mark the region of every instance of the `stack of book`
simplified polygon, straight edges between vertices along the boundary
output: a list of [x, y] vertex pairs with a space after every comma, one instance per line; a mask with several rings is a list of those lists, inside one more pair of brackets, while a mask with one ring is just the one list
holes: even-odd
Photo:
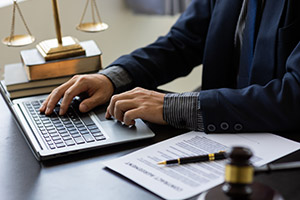
[[13, 64], [9, 64], [4, 66], [4, 84], [5, 82], [6, 89], [10, 95], [10, 98], [15, 98], [34, 95], [38, 94], [42, 94], [49, 93], [55, 88], [61, 84], [67, 81], [72, 77], [68, 76], [48, 79], [32, 81], [29, 81], [25, 71], [22, 63], [17, 63]]
[[86, 50], [86, 54], [87, 55], [53, 61], [45, 61], [42, 56], [38, 53], [36, 49], [25, 50], [21, 51], [22, 63], [8, 64], [4, 66], [4, 83], [7, 91], [11, 99], [28, 96], [51, 93], [50, 92], [55, 88], [67, 81], [75, 74], [90, 73], [95, 73], [101, 69], [101, 53], [94, 41], [86, 41], [80, 43]]

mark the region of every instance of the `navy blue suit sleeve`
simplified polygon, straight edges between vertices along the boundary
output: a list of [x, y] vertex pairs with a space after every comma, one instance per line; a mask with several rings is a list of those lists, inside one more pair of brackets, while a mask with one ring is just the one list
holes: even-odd
[[207, 132], [211, 132], [207, 129], [210, 125], [218, 128], [213, 132], [225, 132], [218, 126], [224, 122], [229, 123], [230, 129], [226, 130], [229, 132], [265, 132], [280, 132], [295, 131], [299, 130], [300, 108], [300, 43], [299, 43], [287, 59], [286, 66], [286, 72], [282, 78], [273, 79], [264, 86], [260, 85], [254, 84], [242, 89], [217, 89], [202, 91], [200, 94], [201, 108], [203, 115], [204, 125]]
[[166, 36], [160, 37], [153, 43], [143, 48], [138, 49], [128, 55], [124, 55], [119, 58], [109, 66], [119, 66], [126, 70], [134, 80], [134, 86], [138, 86], [150, 89], [153, 89], [160, 85], [168, 82], [178, 77], [187, 75], [194, 67], [202, 63], [204, 48], [207, 32], [214, 3], [214, 0], [194, 0], [183, 14], [182, 14]]

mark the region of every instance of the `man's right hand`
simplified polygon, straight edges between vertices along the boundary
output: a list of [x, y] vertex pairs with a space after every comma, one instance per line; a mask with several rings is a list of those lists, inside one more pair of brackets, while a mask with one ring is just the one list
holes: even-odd
[[50, 115], [53, 111], [54, 108], [60, 99], [63, 98], [60, 107], [59, 115], [64, 115], [68, 109], [68, 108], [74, 97], [84, 93], [89, 96], [81, 102], [78, 109], [82, 112], [87, 112], [99, 105], [108, 102], [113, 94], [114, 90], [112, 82], [105, 76], [100, 74], [92, 74], [90, 75], [76, 75], [68, 81], [60, 86], [53, 90], [43, 103], [40, 109], [40, 112], [44, 112], [46, 115]]

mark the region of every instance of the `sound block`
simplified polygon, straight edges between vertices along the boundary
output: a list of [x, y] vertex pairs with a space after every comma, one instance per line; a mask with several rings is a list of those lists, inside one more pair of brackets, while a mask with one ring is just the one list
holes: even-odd
[[[284, 199], [278, 192], [274, 190], [270, 187], [261, 183], [254, 182], [251, 187], [252, 187], [253, 191], [252, 195], [248, 198], [243, 199], [245, 200], [284, 200]], [[198, 200], [230, 200], [230, 197], [229, 197], [224, 193], [222, 189], [222, 185], [220, 185], [208, 191], [201, 194], [198, 198]]]

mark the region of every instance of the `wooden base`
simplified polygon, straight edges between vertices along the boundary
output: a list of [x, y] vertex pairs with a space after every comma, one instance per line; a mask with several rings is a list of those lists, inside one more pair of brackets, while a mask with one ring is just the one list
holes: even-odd
[[[249, 198], [245, 198], [244, 200], [284, 200], [284, 199], [278, 192], [274, 190], [270, 187], [266, 185], [259, 183], [256, 182], [252, 184], [253, 193], [252, 194]], [[212, 189], [207, 192], [202, 193], [199, 197], [198, 200], [230, 200], [230, 197], [226, 196], [223, 191], [222, 189], [222, 185], [221, 185]], [[241, 200], [243, 199], [238, 199]]]
[[57, 60], [59, 59], [68, 58], [85, 55], [86, 54], [85, 49], [84, 50], [77, 39], [70, 36], [68, 36], [62, 38], [62, 44], [58, 43], [57, 39], [52, 39], [40, 42], [40, 43], [36, 46], [40, 54], [44, 57], [45, 61]]

